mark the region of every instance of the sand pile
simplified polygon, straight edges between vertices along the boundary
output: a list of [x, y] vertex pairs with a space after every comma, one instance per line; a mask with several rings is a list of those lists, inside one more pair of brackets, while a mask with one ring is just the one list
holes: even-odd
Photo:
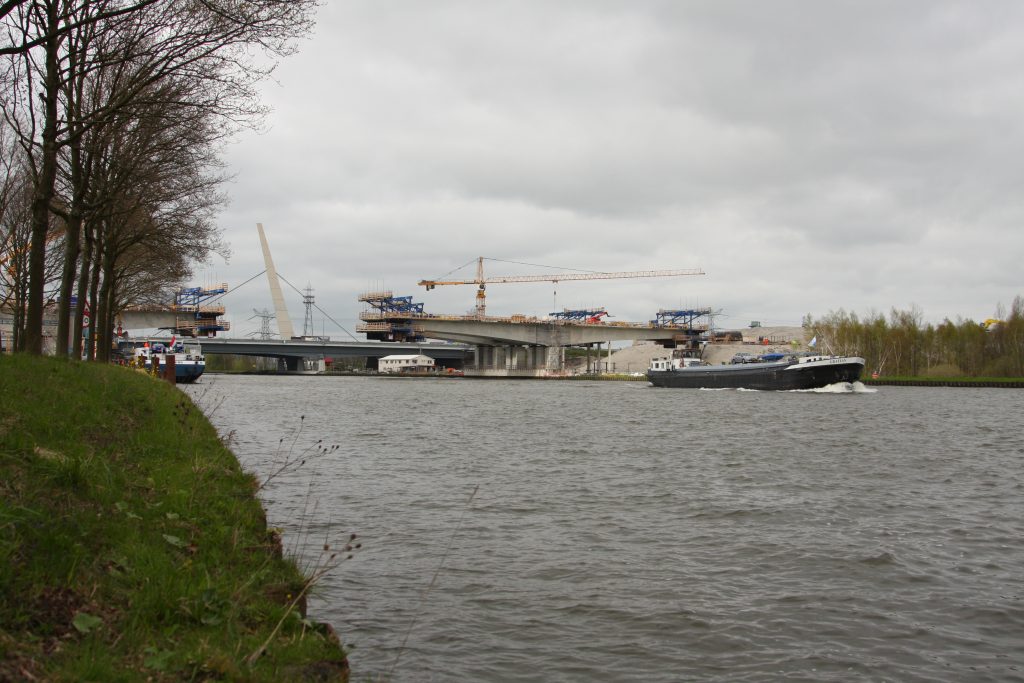
[[[745, 352], [760, 355], [764, 353], [787, 352], [794, 350], [807, 351], [803, 327], [761, 327], [740, 329], [744, 338], [744, 342], [710, 343], [706, 346], [702, 358], [707, 362], [714, 364], [729, 362], [736, 353]], [[640, 341], [631, 346], [615, 351], [611, 357], [613, 372], [624, 373], [645, 372], [652, 359], [670, 357], [673, 351], [653, 342]], [[759, 338], [769, 340], [768, 344], [758, 343]], [[606, 360], [603, 354], [601, 360]], [[798, 344], [793, 345], [794, 339]]]

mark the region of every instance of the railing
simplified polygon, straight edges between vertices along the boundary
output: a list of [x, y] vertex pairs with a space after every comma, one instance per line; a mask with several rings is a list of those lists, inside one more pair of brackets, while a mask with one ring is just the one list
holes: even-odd
[[599, 327], [638, 329], [647, 329], [676, 330], [686, 332], [701, 332], [707, 330], [706, 326], [691, 326], [671, 325], [653, 326], [649, 323], [618, 321], [598, 321], [594, 322], [563, 320], [551, 318], [541, 318], [519, 314], [504, 317], [494, 316], [477, 317], [472, 315], [435, 314], [427, 313], [395, 312], [383, 312], [375, 310], [370, 310], [359, 313], [359, 319], [369, 323], [404, 322], [422, 320], [459, 321], [515, 324], [537, 324], [593, 328]]
[[180, 330], [193, 330], [201, 328], [216, 328], [225, 331], [230, 329], [230, 322], [226, 321], [183, 320], [177, 320], [175, 327]]
[[224, 315], [226, 311], [224, 305], [214, 306], [182, 305], [175, 304], [171, 306], [171, 310], [176, 312], [193, 313], [201, 313], [205, 314]]
[[390, 290], [383, 290], [381, 291], [372, 291], [363, 293], [359, 295], [358, 300], [363, 301], [392, 298], [394, 293]]

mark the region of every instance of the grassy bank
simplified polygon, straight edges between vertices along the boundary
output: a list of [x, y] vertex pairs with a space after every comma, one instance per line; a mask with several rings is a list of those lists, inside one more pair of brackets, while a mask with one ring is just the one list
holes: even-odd
[[992, 377], [934, 377], [912, 376], [881, 376], [877, 378], [862, 378], [862, 382], [867, 385], [912, 386], [959, 387], [992, 388], [1024, 388], [1024, 379], [1020, 378]]
[[179, 680], [183, 679], [278, 680], [340, 680], [347, 670], [343, 650], [329, 631], [300, 615], [305, 579], [292, 562], [280, 557], [280, 545], [268, 531], [253, 477], [244, 473], [208, 421], [184, 393], [166, 383], [123, 368], [30, 357], [0, 357], [0, 680]]

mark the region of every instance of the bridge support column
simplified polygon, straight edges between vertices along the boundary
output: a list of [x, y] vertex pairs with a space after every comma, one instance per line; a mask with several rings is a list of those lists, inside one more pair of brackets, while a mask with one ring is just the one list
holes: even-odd
[[559, 346], [545, 347], [546, 356], [545, 363], [548, 370], [561, 371], [564, 367], [564, 348]]
[[514, 370], [518, 368], [518, 346], [512, 345], [504, 345], [503, 350], [504, 354], [505, 368], [509, 370]]
[[551, 372], [560, 370], [563, 366], [563, 349], [537, 344], [520, 344], [488, 345], [478, 345], [473, 348], [473, 355], [465, 367], [469, 374], [478, 374], [484, 376], [543, 376]]
[[474, 348], [474, 366], [476, 370], [491, 370], [497, 368], [498, 357], [500, 356], [499, 350], [495, 346], [479, 345]]

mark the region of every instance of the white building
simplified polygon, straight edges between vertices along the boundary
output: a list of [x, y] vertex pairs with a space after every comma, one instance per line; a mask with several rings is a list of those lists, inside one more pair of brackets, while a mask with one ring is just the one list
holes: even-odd
[[435, 368], [435, 363], [434, 359], [428, 356], [420, 354], [414, 355], [391, 355], [380, 358], [378, 364], [378, 370], [382, 373], [393, 373], [416, 370], [431, 370]]

